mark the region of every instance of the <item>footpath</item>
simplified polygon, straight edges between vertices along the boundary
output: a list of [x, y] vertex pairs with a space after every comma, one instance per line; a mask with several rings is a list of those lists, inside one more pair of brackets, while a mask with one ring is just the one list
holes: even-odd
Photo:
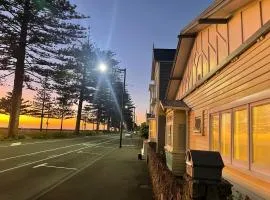
[[137, 155], [140, 151], [142, 142], [138, 139], [124, 139], [122, 148], [117, 148], [111, 153], [105, 156], [94, 164], [58, 186], [40, 198], [42, 200], [54, 200], [58, 199], [73, 200], [144, 200], [149, 200], [153, 199], [151, 186], [146, 161], [137, 159]]

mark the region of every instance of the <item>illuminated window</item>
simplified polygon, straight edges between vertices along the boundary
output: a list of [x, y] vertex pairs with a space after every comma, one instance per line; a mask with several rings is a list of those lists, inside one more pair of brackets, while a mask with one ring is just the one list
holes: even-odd
[[246, 109], [242, 109], [244, 110], [238, 110], [234, 112], [234, 135], [233, 139], [234, 143], [234, 152], [233, 157], [235, 160], [246, 161], [248, 160], [248, 113]]
[[217, 115], [212, 115], [211, 118], [211, 134], [212, 132], [211, 137], [211, 149], [215, 151], [219, 151], [219, 142], [220, 144], [219, 135], [219, 115], [215, 114]]
[[221, 137], [221, 153], [222, 155], [230, 157], [231, 147], [231, 113], [222, 113], [221, 118], [221, 131], [220, 129]]
[[252, 160], [254, 164], [260, 165], [264, 167], [270, 168], [270, 158], [269, 154], [270, 146], [270, 104], [266, 104], [264, 105], [254, 106], [251, 111], [252, 113], [252, 124], [253, 154], [253, 158]]

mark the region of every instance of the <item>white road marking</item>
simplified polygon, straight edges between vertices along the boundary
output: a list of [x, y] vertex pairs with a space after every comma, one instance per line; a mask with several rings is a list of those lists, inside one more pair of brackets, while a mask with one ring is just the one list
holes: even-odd
[[[60, 142], [64, 141], [73, 140], [84, 139], [84, 137], [80, 137], [82, 138], [78, 138], [64, 139], [60, 139], [62, 140], [57, 139], [48, 141], [32, 142], [21, 143], [20, 147], [21, 146], [30, 145], [36, 144], [51, 143]], [[4, 148], [11, 147], [11, 145], [0, 145], [0, 148]], [[99, 136], [90, 136], [96, 138], [101, 138], [105, 136], [101, 135]]]
[[47, 165], [49, 163], [42, 163], [44, 164], [40, 164], [33, 167], [33, 168], [37, 168]]
[[121, 145], [124, 147], [135, 147], [135, 145]]
[[114, 149], [116, 147], [111, 147], [103, 146], [97, 145], [99, 146], [95, 146], [95, 148], [100, 148], [98, 147], [103, 148], [107, 148]]
[[25, 163], [18, 164], [17, 166], [24, 166], [28, 164], [29, 164], [29, 162], [25, 162]]
[[76, 153], [86, 154], [99, 155], [99, 156], [104, 155], [99, 153], [87, 152], [80, 151]]
[[63, 183], [71, 178], [84, 170], [94, 164], [101, 159], [107, 155], [111, 153], [117, 149], [118, 148], [114, 148], [113, 150], [105, 154], [102, 155], [104, 156], [101, 156], [91, 162], [87, 165], [81, 168], [73, 173], [72, 173], [55, 184], [48, 188], [49, 189], [44, 190], [38, 194], [38, 195], [33, 198], [33, 200], [37, 200], [39, 199], [47, 193], [49, 192]]
[[22, 144], [21, 142], [18, 142], [10, 144], [10, 146], [18, 146]]
[[73, 168], [63, 167], [56, 166], [48, 165], [48, 163], [42, 163], [44, 164], [37, 165], [32, 168], [36, 168], [42, 167], [51, 168], [60, 169], [73, 170], [79, 170], [77, 168]]
[[[35, 152], [27, 154], [17, 155], [19, 156], [14, 156], [6, 158], [0, 159], [0, 161], [4, 161], [17, 158], [28, 156], [34, 155], [47, 152], [53, 151], [57, 150], [71, 147], [80, 145], [84, 145], [85, 143], [86, 142], [67, 146], [63, 147], [62, 147], [51, 149], [45, 150], [43, 151]], [[98, 142], [103, 141], [108, 139], [101, 139], [103, 140], [99, 140]], [[91, 145], [87, 146], [90, 147], [90, 146]]]
[[[45, 161], [50, 159], [52, 158], [45, 158], [40, 160], [39, 160], [31, 162], [30, 162], [27, 164], [20, 166], [18, 166], [10, 168], [3, 170], [0, 171], [0, 174], [6, 172], [16, 169], [26, 166], [27, 166], [37, 163]], [[82, 147], [84, 148], [80, 148], [76, 150], [66, 152], [61, 154], [55, 155], [55, 157], [54, 158], [69, 154], [75, 152], [88, 148], [90, 147]], [[116, 140], [117, 139], [112, 139], [114, 140], [111, 140], [103, 142], [96, 144], [97, 145], [107, 143], [111, 141]]]

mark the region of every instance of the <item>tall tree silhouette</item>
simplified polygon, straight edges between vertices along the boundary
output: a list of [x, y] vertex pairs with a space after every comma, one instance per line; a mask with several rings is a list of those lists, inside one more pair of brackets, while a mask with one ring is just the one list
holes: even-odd
[[35, 96], [34, 95], [34, 100], [32, 104], [31, 115], [35, 117], [39, 117], [40, 119], [40, 131], [44, 130], [43, 129], [43, 120], [46, 114], [47, 116], [51, 115], [48, 113], [51, 112], [51, 102], [52, 94], [51, 96], [52, 90], [52, 89], [51, 85], [49, 81], [48, 75], [44, 77], [41, 82], [41, 87], [37, 89], [37, 92]]
[[[9, 115], [11, 111], [11, 106], [12, 92], [8, 92], [6, 96], [1, 98], [0, 101], [0, 113], [3, 114], [7, 114]], [[21, 102], [20, 112], [22, 115], [26, 115], [31, 113], [31, 106], [32, 106], [30, 102], [30, 101], [22, 99], [21, 98], [22, 104]]]
[[54, 87], [54, 89], [57, 95], [54, 107], [53, 108], [53, 116], [61, 120], [60, 132], [62, 132], [63, 127], [63, 123], [65, 119], [69, 119], [74, 117], [74, 111], [72, 108], [76, 98], [76, 90], [74, 87], [73, 78], [74, 74], [72, 73], [67, 69], [59, 69], [55, 72], [54, 77], [55, 82]]
[[80, 124], [82, 117], [83, 104], [86, 100], [90, 101], [91, 97], [95, 91], [95, 84], [97, 76], [96, 73], [97, 60], [95, 51], [93, 45], [91, 45], [89, 40], [86, 42], [81, 42], [75, 46], [75, 45], [71, 48], [66, 50], [65, 54], [71, 57], [70, 58], [67, 67], [71, 70], [74, 76], [74, 88], [77, 95], [77, 102], [78, 106], [77, 113], [75, 131], [75, 133], [79, 133], [80, 129]]
[[83, 38], [85, 35], [83, 27], [73, 23], [75, 19], [81, 19], [86, 17], [76, 12], [76, 6], [71, 4], [68, 0], [1, 0], [0, 9], [0, 55], [0, 69], [14, 73], [14, 80], [12, 102], [9, 125], [8, 136], [12, 137], [17, 133], [18, 129], [21, 102], [23, 83], [26, 81], [30, 82], [38, 76], [43, 75], [44, 69], [53, 70], [56, 65], [65, 60], [65, 58], [60, 56], [59, 45], [63, 46], [72, 43], [78, 38]]

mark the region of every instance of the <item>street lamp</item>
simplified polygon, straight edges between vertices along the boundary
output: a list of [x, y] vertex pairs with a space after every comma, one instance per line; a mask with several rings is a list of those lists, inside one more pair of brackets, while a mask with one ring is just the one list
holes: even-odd
[[99, 70], [103, 73], [107, 71], [107, 65], [103, 64], [105, 63], [100, 63], [99, 68]]
[[119, 148], [122, 148], [122, 142], [123, 126], [123, 119], [124, 111], [123, 113], [124, 109], [124, 96], [125, 92], [126, 76], [126, 68], [122, 69], [117, 69], [117, 71], [121, 72], [119, 73], [123, 72], [124, 74], [123, 87], [122, 94], [121, 109], [121, 115], [120, 130], [120, 141]]
[[[123, 86], [121, 102], [121, 114], [120, 118], [121, 116], [120, 125], [120, 141], [119, 148], [122, 148], [122, 141], [123, 127], [123, 123], [124, 107], [124, 96], [125, 92], [126, 76], [126, 68], [122, 69], [118, 69], [120, 68], [116, 69], [116, 71], [122, 73], [123, 71], [124, 75]], [[99, 68], [99, 70], [103, 73], [105, 73], [107, 71], [108, 67], [104, 63], [100, 63]]]

